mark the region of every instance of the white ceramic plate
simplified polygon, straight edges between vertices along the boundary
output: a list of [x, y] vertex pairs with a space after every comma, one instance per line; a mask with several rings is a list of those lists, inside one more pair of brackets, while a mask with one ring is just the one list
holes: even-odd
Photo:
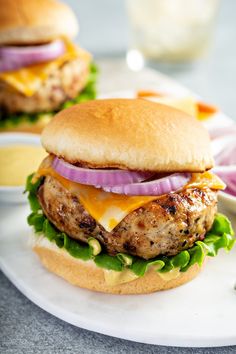
[[25, 221], [29, 211], [27, 206], [22, 205], [15, 207], [0, 207], [1, 220], [0, 225], [0, 267], [6, 275], [21, 292], [36, 304], [53, 315], [76, 326], [101, 333], [135, 341], [153, 344], [179, 346], [219, 346], [236, 344], [236, 292], [234, 288], [236, 281], [236, 254], [235, 250], [228, 254], [222, 253], [209, 261], [202, 273], [193, 281], [178, 288], [149, 295], [129, 296], [106, 295], [77, 288], [67, 283], [62, 279], [44, 269], [27, 244], [27, 239], [30, 231]]
[[220, 201], [222, 206], [227, 210], [228, 210], [234, 214], [236, 215], [236, 197], [233, 196], [227, 193], [223, 192], [222, 192], [220, 193], [219, 194], [219, 201]]
[[[40, 145], [40, 137], [34, 134], [22, 133], [1, 133], [0, 136], [0, 146], [15, 145], [21, 144], [34, 145]], [[25, 194], [23, 194], [24, 190], [24, 186], [0, 186], [0, 202], [11, 203], [24, 203], [28, 200], [27, 199]]]
[[[27, 206], [0, 206], [0, 243], [0, 267], [6, 275], [20, 291], [36, 304], [45, 310], [61, 319], [79, 327], [105, 334], [135, 341], [153, 344], [179, 346], [202, 347], [230, 345], [236, 345], [236, 293], [234, 289], [236, 282], [236, 255], [235, 250], [228, 254], [221, 252], [217, 258], [211, 259], [202, 273], [193, 281], [178, 288], [171, 290], [148, 295], [130, 296], [122, 296], [108, 295], [92, 292], [72, 286], [60, 278], [46, 271], [28, 246], [27, 241], [30, 231], [25, 221], [29, 211]], [[176, 92], [186, 94], [187, 90], [165, 77], [147, 69], [143, 75], [131, 74], [127, 70], [119, 72], [112, 81], [106, 76], [106, 83], [110, 85], [114, 81], [117, 88], [121, 82], [123, 87], [127, 87], [131, 82], [134, 88], [163, 90], [164, 91], [172, 90]], [[236, 228], [236, 221], [235, 216], [229, 215]], [[224, 124], [230, 124], [231, 120], [225, 119]], [[124, 96], [124, 92], [116, 95]], [[113, 77], [115, 72], [112, 66]], [[136, 78], [140, 78], [135, 84]]]

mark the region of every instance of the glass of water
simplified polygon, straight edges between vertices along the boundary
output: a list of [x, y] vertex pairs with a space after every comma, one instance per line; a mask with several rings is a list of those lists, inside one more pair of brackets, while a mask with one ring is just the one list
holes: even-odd
[[217, 13], [219, 2], [218, 0], [126, 0], [129, 20], [131, 29], [130, 48], [130, 56], [139, 53], [144, 58], [151, 61], [166, 62], [183, 62], [190, 61], [201, 56], [205, 52], [208, 47], [214, 26], [214, 21]]

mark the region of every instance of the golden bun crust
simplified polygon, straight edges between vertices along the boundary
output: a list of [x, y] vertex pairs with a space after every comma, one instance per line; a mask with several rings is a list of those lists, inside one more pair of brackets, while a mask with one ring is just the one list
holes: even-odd
[[86, 262], [76, 259], [71, 256], [65, 251], [59, 248], [53, 244], [48, 247], [47, 242], [40, 245], [40, 241], [34, 245], [33, 249], [40, 259], [43, 265], [50, 271], [63, 278], [70, 283], [76, 286], [94, 291], [113, 294], [145, 294], [177, 287], [191, 280], [198, 275], [201, 269], [198, 265], [193, 265], [187, 272], [181, 273], [180, 272], [177, 278], [170, 280], [165, 280], [160, 277], [157, 272], [151, 269], [142, 277], [129, 282], [118, 285], [112, 286], [107, 285], [104, 278], [104, 271], [100, 268], [90, 261]]
[[23, 121], [16, 125], [7, 126], [6, 128], [0, 128], [0, 133], [13, 132], [20, 132], [37, 134], [41, 134], [46, 125], [48, 124], [51, 119], [52, 118], [45, 115], [46, 116], [41, 118], [35, 122], [33, 122]]
[[0, 45], [11, 44], [32, 44], [48, 42], [60, 36], [66, 36], [70, 38], [75, 37], [78, 32], [78, 25], [77, 20], [72, 10], [65, 4], [56, 0], [42, 0], [38, 1], [28, 0], [0, 0]]
[[63, 158], [71, 163], [81, 163], [92, 168], [106, 168], [110, 167], [133, 170], [164, 172], [175, 172], [179, 171], [200, 172], [210, 169], [213, 165], [213, 160], [210, 149], [210, 141], [208, 133], [199, 121], [183, 112], [165, 105], [156, 103], [141, 99], [108, 99], [104, 100], [96, 100], [76, 105], [57, 114], [43, 131], [42, 138], [42, 144], [48, 152]]

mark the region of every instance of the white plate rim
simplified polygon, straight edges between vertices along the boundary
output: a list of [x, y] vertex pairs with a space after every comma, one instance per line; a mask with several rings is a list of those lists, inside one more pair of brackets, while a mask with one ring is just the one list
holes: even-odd
[[200, 339], [196, 336], [188, 336], [187, 341], [185, 337], [173, 336], [169, 337], [168, 333], [164, 336], [156, 338], [143, 336], [141, 332], [139, 332], [139, 339], [137, 339], [137, 332], [130, 332], [125, 336], [123, 331], [119, 331], [111, 327], [110, 322], [107, 326], [103, 324], [103, 330], [99, 325], [94, 325], [94, 321], [78, 321], [78, 317], [69, 315], [60, 308], [60, 312], [50, 301], [43, 301], [37, 297], [33, 291], [29, 292], [13, 274], [8, 269], [0, 259], [0, 268], [5, 275], [16, 287], [16, 288], [32, 302], [47, 312], [63, 321], [80, 328], [90, 331], [110, 336], [135, 342], [148, 344], [168, 346], [189, 347], [201, 348], [204, 347], [220, 347], [236, 345], [236, 332], [234, 336], [224, 336], [224, 338], [217, 338], [208, 334], [205, 338]]

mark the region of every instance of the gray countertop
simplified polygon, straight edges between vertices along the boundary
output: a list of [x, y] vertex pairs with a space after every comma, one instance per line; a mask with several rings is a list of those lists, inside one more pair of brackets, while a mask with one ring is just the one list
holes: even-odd
[[[221, 354], [236, 353], [236, 347], [227, 347], [207, 349], [162, 347], [131, 342], [98, 334], [77, 328], [62, 321], [45, 312], [25, 298], [7, 279], [1, 272], [0, 274], [0, 352], [5, 354], [56, 353], [179, 353], [214, 353]], [[201, 95], [210, 102], [214, 102], [232, 117], [236, 117], [235, 90], [236, 68], [235, 24], [236, 2], [232, 0], [224, 0], [221, 7], [215, 41], [208, 57], [193, 65], [177, 70], [166, 67], [163, 68], [164, 72], [169, 74]], [[95, 57], [123, 55], [123, 62], [127, 41], [127, 28], [124, 16], [124, 1], [118, 0], [101, 0], [96, 4], [90, 0], [72, 1], [68, 1], [79, 15], [81, 27], [80, 43], [95, 53]], [[106, 85], [103, 77], [101, 87], [111, 89], [111, 85]], [[108, 17], [109, 11], [117, 15]], [[111, 30], [107, 31], [107, 25]], [[106, 80], [111, 79], [107, 76]], [[93, 31], [95, 26], [97, 30]]]

